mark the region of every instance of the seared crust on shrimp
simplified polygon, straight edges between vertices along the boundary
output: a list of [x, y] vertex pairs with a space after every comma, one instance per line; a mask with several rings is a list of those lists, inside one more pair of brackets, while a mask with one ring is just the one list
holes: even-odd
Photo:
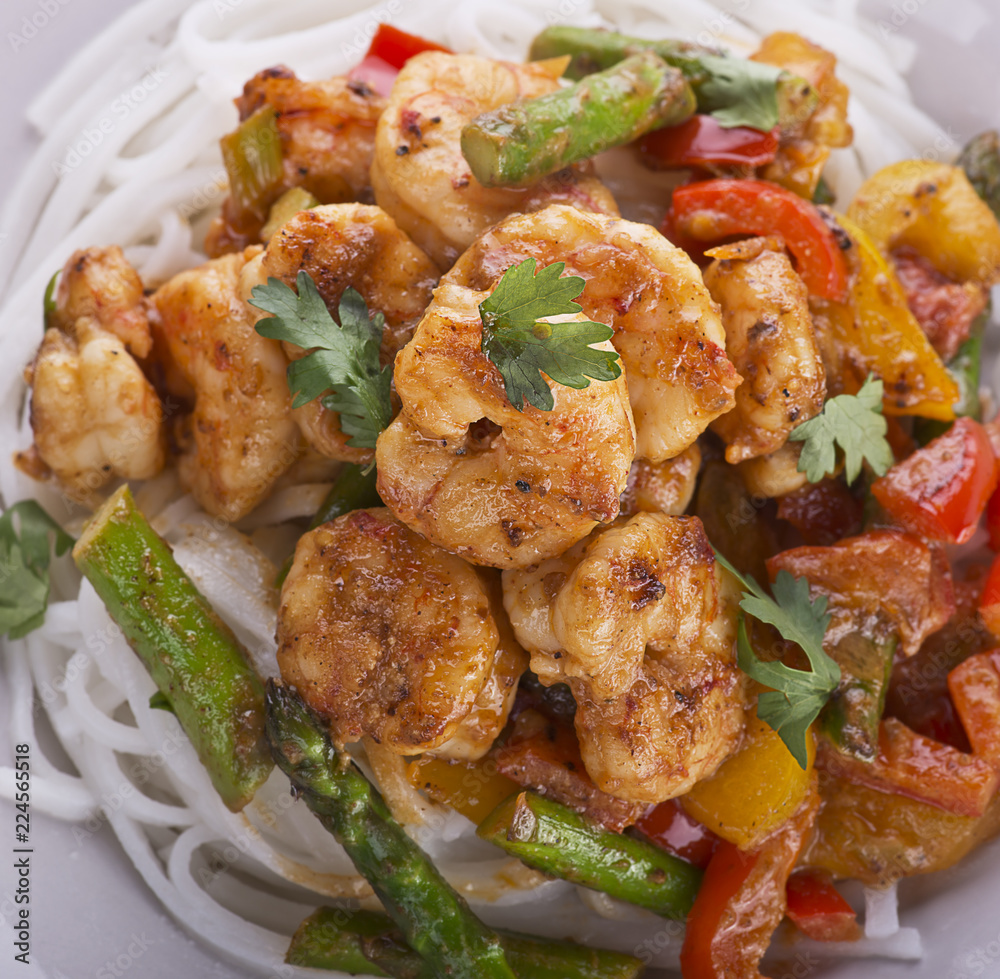
[[613, 344], [623, 361], [637, 433], [637, 456], [656, 462], [671, 458], [689, 446], [712, 420], [734, 407], [733, 393], [741, 379], [725, 354], [725, 335], [718, 310], [693, 262], [652, 227], [557, 204], [537, 213], [514, 216], [481, 236], [450, 272], [476, 289], [490, 289], [509, 267], [532, 257], [542, 266], [558, 261], [566, 262], [565, 274], [582, 276], [587, 284], [578, 300], [587, 318], [609, 325], [614, 331]]
[[735, 393], [736, 407], [713, 422], [711, 427], [727, 443], [726, 460], [732, 464], [768, 455], [784, 445], [791, 430], [821, 411], [826, 394], [825, 373], [815, 339], [806, 290], [778, 239], [758, 238], [713, 249], [714, 260], [703, 276], [712, 297], [721, 305], [727, 352], [744, 380]]
[[[275, 276], [294, 288], [299, 271], [308, 272], [329, 309], [337, 311], [344, 290], [350, 285], [361, 294], [371, 312], [380, 311], [385, 318], [381, 352], [382, 365], [388, 364], [411, 337], [417, 321], [429, 303], [438, 275], [437, 268], [381, 208], [354, 203], [328, 205], [300, 212], [277, 231], [271, 239], [263, 256], [263, 272], [267, 277]], [[353, 462], [369, 462], [374, 450], [348, 446], [348, 437], [341, 432], [338, 414], [323, 407], [320, 398], [292, 412], [309, 444], [328, 457]], [[300, 348], [287, 342], [283, 347], [291, 360], [305, 355]]]
[[15, 457], [19, 466], [35, 477], [55, 476], [66, 493], [78, 502], [96, 503], [95, 491], [115, 476], [131, 479], [148, 479], [163, 469], [166, 448], [160, 400], [135, 358], [145, 358], [152, 346], [147, 307], [140, 278], [117, 246], [76, 251], [61, 270], [53, 311], [44, 338], [24, 377], [32, 389], [30, 417], [34, 438], [32, 449]]
[[298, 544], [293, 565], [283, 586], [277, 631], [279, 664], [284, 680], [296, 686], [305, 699], [329, 719], [334, 740], [341, 745], [367, 736], [401, 755], [436, 749], [460, 733], [462, 723], [473, 710], [495, 666], [499, 637], [486, 589], [476, 569], [419, 536], [396, 520], [387, 509], [355, 510], [304, 535]]
[[182, 376], [186, 388], [176, 393], [181, 397], [194, 390], [193, 411], [177, 420], [175, 435], [181, 447], [179, 470], [182, 481], [208, 512], [233, 522], [249, 512], [270, 493], [275, 481], [291, 466], [300, 451], [300, 434], [292, 418], [286, 376], [287, 360], [279, 342], [259, 336], [253, 326], [262, 313], [247, 304], [253, 286], [262, 281], [259, 246], [238, 254], [228, 255], [177, 275], [152, 296], [158, 315], [156, 326], [170, 370]]
[[376, 454], [380, 495], [401, 520], [431, 540], [477, 564], [519, 568], [561, 552], [587, 534], [597, 522], [614, 519], [634, 453], [634, 433], [624, 377], [578, 390], [551, 382], [554, 410], [544, 412], [529, 405], [518, 412], [507, 399], [500, 373], [481, 351], [482, 324], [478, 308], [496, 281], [479, 290], [465, 285], [459, 267], [441, 283], [412, 340], [396, 358], [395, 383], [404, 409], [378, 439]]
[[483, 230], [515, 212], [530, 212], [555, 202], [617, 215], [617, 204], [587, 164], [570, 167], [527, 188], [484, 188], [472, 175], [459, 147], [461, 129], [478, 115], [520, 98], [533, 98], [556, 90], [562, 68], [555, 62], [516, 64], [467, 55], [427, 51], [408, 60], [395, 81], [388, 103], [378, 124], [371, 178], [376, 200], [440, 267], [446, 270]]
[[638, 459], [633, 463], [626, 488], [620, 497], [621, 516], [632, 516], [640, 512], [658, 512], [670, 515], [680, 515], [685, 512], [694, 494], [700, 470], [702, 454], [696, 442], [674, 458], [658, 463], [652, 463], [644, 459]]
[[598, 530], [561, 557], [541, 563], [537, 568], [504, 573], [505, 603], [518, 639], [531, 654], [531, 666], [545, 685], [568, 681], [577, 702], [575, 723], [587, 772], [601, 790], [635, 802], [656, 802], [678, 795], [712, 772], [737, 745], [743, 725], [743, 692], [733, 654], [737, 598], [717, 565], [699, 519], [641, 512], [626, 522]]

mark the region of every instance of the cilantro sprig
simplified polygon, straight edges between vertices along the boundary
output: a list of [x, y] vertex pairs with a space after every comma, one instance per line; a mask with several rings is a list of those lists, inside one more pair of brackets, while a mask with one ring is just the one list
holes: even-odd
[[574, 301], [583, 291], [585, 280], [578, 276], [562, 276], [566, 263], [557, 262], [544, 267], [535, 274], [536, 260], [531, 258], [507, 269], [491, 295], [478, 306], [483, 324], [481, 350], [502, 374], [508, 400], [520, 412], [526, 402], [541, 410], [550, 411], [554, 406], [554, 399], [543, 373], [557, 383], [578, 389], [589, 387], [590, 380], [609, 381], [620, 377], [619, 355], [613, 351], [595, 349], [590, 345], [610, 339], [613, 334], [612, 328], [591, 321], [556, 323], [540, 322], [543, 318], [581, 312], [581, 306]]
[[698, 88], [699, 111], [708, 112], [725, 128], [744, 126], [768, 132], [779, 122], [778, 81], [782, 74], [782, 68], [742, 58], [702, 55], [699, 60], [708, 75]]
[[[807, 765], [807, 731], [841, 681], [840, 667], [823, 651], [823, 639], [830, 621], [826, 595], [810, 600], [808, 581], [804, 578], [795, 578], [784, 569], [780, 570], [772, 587], [773, 597], [769, 596], [751, 576], [743, 576], [717, 551], [716, 560], [738, 580], [744, 588], [738, 630], [738, 666], [748, 676], [773, 689], [760, 693], [756, 714], [778, 734], [802, 769]], [[812, 671], [794, 669], [779, 661], [769, 662], [760, 659], [751, 645], [745, 622], [746, 614], [775, 627], [784, 639], [797, 644], [808, 658]]]
[[60, 556], [73, 546], [74, 540], [35, 500], [25, 500], [12, 505], [0, 517], [0, 635], [6, 634], [12, 639], [21, 638], [43, 624], [50, 593], [50, 540], [54, 545], [55, 555]]
[[894, 457], [886, 436], [887, 424], [882, 414], [883, 382], [870, 374], [856, 395], [840, 395], [827, 401], [820, 414], [798, 426], [789, 436], [789, 440], [804, 442], [798, 464], [798, 471], [805, 472], [809, 481], [815, 483], [834, 471], [836, 466], [836, 447], [840, 447], [844, 454], [845, 474], [848, 484], [853, 483], [866, 460], [877, 476], [883, 475], [893, 465]]
[[269, 278], [266, 285], [254, 286], [251, 304], [273, 315], [256, 323], [256, 330], [261, 336], [293, 343], [312, 352], [288, 365], [288, 385], [293, 397], [293, 407], [300, 407], [321, 396], [324, 407], [339, 413], [341, 430], [349, 436], [348, 445], [373, 449], [379, 434], [390, 422], [392, 415], [390, 396], [392, 367], [380, 367], [379, 352], [385, 318], [379, 311], [370, 315], [363, 297], [351, 286], [344, 290], [338, 309], [339, 325], [330, 314], [311, 276], [300, 270], [296, 281], [297, 292], [277, 278]]

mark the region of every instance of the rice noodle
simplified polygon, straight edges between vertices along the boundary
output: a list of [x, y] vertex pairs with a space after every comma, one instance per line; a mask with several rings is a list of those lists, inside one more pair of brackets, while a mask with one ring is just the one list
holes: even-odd
[[[144, 0], [76, 56], [27, 110], [43, 141], [34, 161], [14, 187], [0, 221], [11, 237], [0, 261], [0, 288], [5, 288], [4, 322], [25, 325], [5, 332], [0, 370], [0, 443], [8, 448], [30, 443], [19, 372], [36, 345], [39, 298], [50, 275], [75, 248], [119, 242], [150, 286], [201, 260], [191, 226], [220, 202], [225, 191], [216, 140], [237, 118], [230, 101], [250, 75], [270, 64], [286, 62], [305, 78], [341, 73], [360, 58], [377, 21], [396, 11], [394, 23], [463, 50], [520, 60], [532, 34], [551, 23], [612, 24], [642, 36], [674, 35], [748, 51], [771, 29], [797, 29], [835, 51], [851, 90], [856, 147], [834, 153], [827, 175], [845, 200], [866, 174], [891, 160], [928, 151], [941, 140], [941, 129], [911, 104], [901, 72], [912, 52], [900, 38], [884, 46], [849, 1], [797, 3], [755, 0], [737, 17], [701, 0], [546, 0], [507, 0], [502, 17], [488, 0], [398, 0], [369, 10], [361, 0], [341, 0], [342, 19], [331, 22], [328, 0], [246, 0], [220, 10], [211, 0]], [[281, 965], [291, 927], [324, 896], [371, 904], [371, 890], [277, 771], [241, 816], [226, 811], [174, 717], [148, 704], [155, 687], [89, 584], [56, 568], [55, 595], [43, 628], [4, 650], [11, 742], [35, 742], [32, 687], [81, 777], [64, 774], [40, 752], [33, 756], [33, 806], [77, 822], [101, 812], [144, 879], [176, 920], [251, 974], [312, 975]], [[676, 966], [682, 927], [558, 881], [548, 881], [475, 838], [472, 825], [455, 813], [424, 804], [416, 833], [448, 878], [489, 922], [619, 948], [665, 968]], [[170, 472], [136, 489], [140, 505], [172, 543], [179, 561], [250, 650], [262, 674], [275, 671], [273, 566], [249, 538], [203, 514]], [[867, 939], [823, 952], [913, 958], [921, 951], [914, 929], [899, 929], [894, 891], [869, 900]], [[313, 512], [325, 485], [278, 493], [241, 526], [256, 532]], [[8, 501], [32, 495], [67, 522], [79, 516], [59, 495], [6, 466], [0, 469], [0, 493]], [[627, 205], [651, 221], [656, 194], [643, 193], [643, 177], [610, 154], [601, 171], [635, 196]], [[114, 126], [101, 143], [82, 154], [86, 131], [110, 113]], [[398, 777], [393, 781], [397, 808], [415, 805]], [[0, 793], [9, 799], [15, 780], [0, 768]], [[64, 160], [61, 176], [47, 162]]]

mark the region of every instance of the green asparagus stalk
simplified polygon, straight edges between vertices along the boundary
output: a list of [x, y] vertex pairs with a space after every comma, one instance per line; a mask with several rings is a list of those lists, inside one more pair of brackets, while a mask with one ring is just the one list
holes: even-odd
[[851, 633], [844, 637], [829, 653], [841, 669], [841, 682], [824, 709], [822, 720], [823, 731], [841, 751], [865, 761], [872, 761], [878, 754], [879, 725], [882, 717], [897, 644], [895, 635], [884, 641], [875, 640], [858, 633]]
[[72, 550], [79, 569], [92, 584], [175, 713], [226, 806], [237, 812], [249, 801], [273, 768], [264, 734], [264, 690], [240, 643], [176, 562], [170, 550], [138, 510], [127, 486], [123, 486], [99, 509]]
[[266, 218], [269, 206], [276, 197], [283, 178], [283, 157], [280, 136], [277, 127], [277, 114], [273, 107], [265, 105], [242, 122], [238, 128], [221, 139], [220, 144], [224, 164], [229, 180], [231, 196], [240, 210], [254, 215], [262, 221]]
[[[303, 921], [293, 937], [285, 959], [291, 965], [392, 977], [396, 979], [437, 979], [438, 974], [407, 945], [403, 936], [387, 915], [366, 911], [351, 911], [322, 907]], [[636, 979], [642, 971], [642, 963], [632, 956], [612, 951], [587, 948], [576, 943], [538, 938], [502, 931], [500, 937], [508, 961], [519, 979]]]
[[989, 206], [996, 217], [1000, 220], [1000, 136], [994, 129], [980, 134], [972, 139], [963, 149], [957, 161], [957, 165], [963, 168], [969, 180], [979, 195]]
[[261, 240], [267, 242], [279, 228], [292, 219], [297, 213], [317, 206], [320, 202], [313, 194], [301, 187], [292, 187], [281, 195], [270, 207], [267, 220], [260, 233]]
[[[308, 529], [312, 530], [352, 510], [383, 505], [376, 488], [377, 472], [373, 466], [363, 469], [358, 465], [345, 463], [312, 520]], [[275, 587], [280, 588], [292, 567], [293, 555], [284, 562], [275, 580]]]
[[502, 803], [478, 827], [477, 834], [539, 870], [646, 908], [667, 917], [682, 919], [690, 911], [702, 877], [699, 869], [644, 841], [597, 827], [568, 807], [531, 792], [521, 792]]
[[344, 848], [357, 868], [368, 881], [409, 944], [437, 975], [461, 979], [514, 979], [497, 936], [474, 915], [466, 903], [441, 876], [427, 856], [392, 817], [381, 796], [353, 764], [334, 749], [325, 722], [308, 707], [297, 694], [270, 679], [266, 691], [267, 731], [275, 761], [291, 780], [293, 788]]
[[695, 111], [694, 95], [679, 69], [671, 67], [650, 50], [635, 55], [605, 71], [587, 77], [572, 86], [534, 99], [517, 101], [478, 116], [462, 129], [461, 149], [476, 179], [485, 186], [516, 186], [532, 182], [611, 147], [631, 141], [649, 130], [682, 122]]
[[571, 79], [579, 79], [598, 71], [606, 70], [626, 58], [647, 50], [654, 51], [663, 61], [679, 69], [690, 83], [697, 99], [697, 110], [713, 114], [723, 126], [748, 126], [767, 131], [780, 124], [783, 129], [804, 121], [818, 105], [818, 94], [804, 79], [776, 67], [740, 58], [726, 57], [714, 49], [674, 40], [652, 41], [599, 29], [554, 26], [542, 31], [532, 42], [529, 56], [532, 61], [570, 54], [572, 60], [566, 73]]

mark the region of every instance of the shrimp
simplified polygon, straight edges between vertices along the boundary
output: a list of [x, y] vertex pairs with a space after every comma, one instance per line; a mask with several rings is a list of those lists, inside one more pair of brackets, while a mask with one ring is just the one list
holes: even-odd
[[[329, 309], [336, 310], [346, 286], [352, 286], [363, 296], [371, 312], [380, 311], [385, 317], [381, 354], [383, 365], [389, 363], [411, 337], [416, 323], [428, 304], [438, 276], [437, 268], [380, 208], [353, 203], [322, 206], [299, 213], [277, 231], [267, 246], [262, 262], [264, 275], [281, 279], [294, 287], [299, 270], [308, 272]], [[327, 410], [318, 399], [291, 412], [311, 447], [330, 458], [353, 462], [369, 462], [374, 450], [348, 446], [348, 437], [341, 432], [338, 413]], [[284, 350], [292, 360], [304, 355], [302, 349], [287, 342]]]
[[88, 506], [96, 502], [95, 491], [115, 476], [130, 479], [149, 479], [162, 470], [166, 458], [161, 400], [135, 360], [118, 337], [101, 328], [96, 319], [86, 316], [77, 319], [71, 333], [55, 327], [47, 330], [33, 364], [26, 370], [25, 379], [32, 389], [30, 419], [34, 436], [33, 449], [18, 456], [19, 465], [33, 475], [53, 474], [69, 497]]
[[634, 431], [624, 376], [578, 389], [551, 383], [554, 408], [545, 412], [528, 405], [518, 412], [507, 399], [500, 373], [481, 351], [480, 306], [497, 279], [472, 286], [465, 284], [467, 265], [463, 260], [441, 283], [413, 338], [397, 357], [394, 377], [403, 410], [380, 436], [376, 448], [379, 493], [398, 518], [435, 543], [478, 564], [499, 567], [522, 567], [559, 553], [589, 533], [596, 524], [616, 517], [634, 453]]
[[479, 572], [458, 557], [436, 547], [399, 522], [384, 508], [353, 511], [304, 535], [297, 545], [294, 561], [282, 591], [277, 630], [279, 667], [285, 681], [295, 686], [310, 705], [329, 719], [333, 739], [341, 746], [364, 736], [403, 756], [450, 746], [461, 757], [477, 756], [506, 722], [506, 691], [487, 731], [478, 709], [492, 700], [495, 671], [523, 665], [523, 652], [506, 665], [511, 640], [502, 641], [488, 591]]
[[181, 448], [179, 471], [182, 481], [207, 512], [233, 522], [248, 513], [269, 494], [275, 482], [299, 456], [302, 438], [292, 417], [286, 376], [287, 360], [279, 342], [259, 336], [253, 326], [263, 314], [247, 304], [253, 286], [263, 281], [260, 246], [210, 261], [203, 266], [180, 273], [161, 287], [152, 298], [158, 314], [154, 327], [168, 367], [167, 378], [179, 375], [183, 383], [175, 392], [181, 397], [194, 397], [193, 411], [178, 420], [174, 435]]
[[642, 513], [608, 528], [601, 528], [563, 555], [525, 570], [504, 572], [504, 599], [516, 636], [531, 656], [531, 667], [545, 685], [567, 681], [577, 703], [575, 724], [587, 773], [602, 791], [633, 802], [656, 803], [680, 794], [711, 773], [738, 744], [743, 729], [744, 693], [734, 654], [738, 592], [718, 566], [699, 519]]
[[712, 422], [712, 429], [727, 443], [726, 460], [732, 464], [768, 455], [784, 445], [792, 429], [822, 411], [826, 391], [824, 367], [815, 340], [806, 287], [794, 270], [779, 239], [757, 238], [712, 250], [715, 259], [703, 277], [711, 295], [721, 306], [728, 354], [744, 379], [735, 395], [736, 407]]
[[562, 67], [558, 61], [515, 64], [468, 55], [428, 52], [410, 58], [396, 79], [388, 103], [378, 123], [371, 177], [377, 203], [392, 215], [396, 222], [445, 271], [482, 231], [515, 212], [530, 212], [554, 202], [564, 202], [584, 209], [617, 215], [619, 211], [610, 193], [593, 174], [590, 164], [567, 168], [527, 188], [484, 188], [472, 175], [460, 149], [460, 130], [478, 115], [520, 98], [532, 98], [557, 90]]
[[92, 248], [72, 254], [61, 272], [49, 329], [24, 377], [32, 390], [30, 417], [34, 438], [33, 448], [16, 456], [19, 467], [33, 476], [43, 478], [54, 475], [69, 496], [81, 503], [94, 504], [96, 491], [115, 476], [131, 479], [149, 479], [163, 469], [166, 451], [161, 401], [136, 359], [147, 357], [152, 344], [142, 282], [117, 245], [105, 249]]
[[[277, 129], [281, 140], [283, 181], [276, 194], [293, 187], [302, 187], [323, 203], [335, 203], [370, 197], [369, 172], [374, 153], [376, 125], [386, 101], [364, 83], [340, 77], [317, 81], [302, 81], [286, 66], [276, 66], [262, 71], [246, 82], [242, 95], [235, 100], [241, 123], [265, 105], [275, 108]], [[248, 216], [239, 213], [230, 196], [223, 203], [222, 213], [213, 221], [206, 239], [206, 252], [213, 257], [239, 250], [257, 241], [261, 222], [248, 221]]]
[[700, 470], [702, 454], [696, 442], [674, 458], [658, 463], [651, 463], [647, 460], [638, 459], [633, 463], [626, 488], [620, 498], [621, 516], [631, 516], [639, 512], [659, 512], [671, 515], [680, 515], [685, 512], [694, 494]]

